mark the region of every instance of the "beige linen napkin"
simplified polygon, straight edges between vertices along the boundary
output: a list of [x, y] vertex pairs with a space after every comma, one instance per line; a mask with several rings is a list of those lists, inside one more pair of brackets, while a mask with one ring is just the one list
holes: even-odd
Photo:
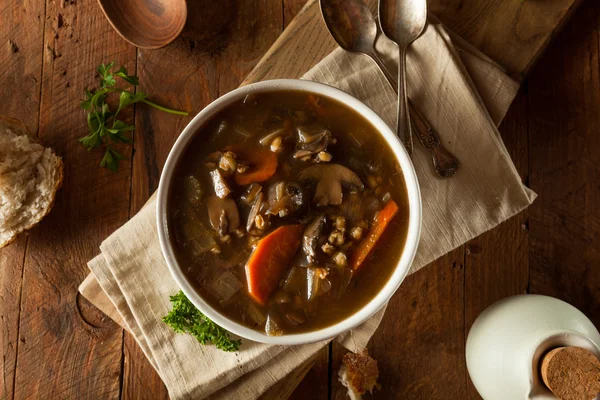
[[[420, 244], [411, 273], [521, 211], [533, 201], [535, 194], [523, 186], [496, 129], [517, 91], [519, 85], [506, 76], [499, 67], [486, 58], [469, 49], [457, 51], [441, 25], [430, 24], [421, 38], [414, 43], [409, 53], [408, 67], [410, 96], [438, 132], [449, 150], [461, 161], [460, 171], [453, 179], [441, 180], [434, 175], [430, 157], [419, 144], [415, 144], [414, 161], [421, 188], [423, 203], [423, 226]], [[126, 224], [102, 243], [100, 255], [88, 263], [93, 275], [80, 286], [80, 291], [110, 315], [118, 311], [121, 324], [132, 333], [148, 358], [163, 380], [173, 399], [227, 398], [254, 399], [326, 345], [327, 341], [307, 345], [286, 347], [260, 344], [244, 340], [239, 353], [223, 353], [210, 346], [200, 346], [192, 336], [176, 334], [160, 320], [170, 309], [169, 296], [179, 291], [163, 259], [157, 239], [155, 202], [152, 197], [145, 207]], [[337, 49], [307, 73], [303, 78], [330, 84], [354, 95], [373, 109], [391, 126], [395, 126], [396, 112], [396, 96], [375, 66], [365, 57], [349, 54]], [[381, 320], [383, 309], [364, 324], [336, 339], [353, 352], [364, 348]], [[393, 57], [393, 47], [388, 43], [378, 43], [380, 50], [389, 60]], [[95, 279], [113, 304], [108, 306], [99, 295]]]

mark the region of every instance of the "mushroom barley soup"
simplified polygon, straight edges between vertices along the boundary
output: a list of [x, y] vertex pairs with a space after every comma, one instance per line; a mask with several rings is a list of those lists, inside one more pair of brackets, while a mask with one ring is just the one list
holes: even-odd
[[275, 91], [248, 96], [243, 100], [230, 105], [205, 124], [186, 150], [176, 170], [168, 201], [170, 235], [177, 261], [189, 281], [207, 302], [231, 319], [249, 327], [274, 335], [313, 331], [332, 325], [350, 316], [369, 302], [381, 289], [392, 275], [404, 247], [408, 226], [408, 200], [403, 175], [392, 151], [378, 131], [363, 117], [340, 102], [301, 91]]

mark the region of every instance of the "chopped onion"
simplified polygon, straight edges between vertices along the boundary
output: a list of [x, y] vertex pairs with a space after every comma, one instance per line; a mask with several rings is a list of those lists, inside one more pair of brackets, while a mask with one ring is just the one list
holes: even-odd
[[184, 203], [181, 214], [177, 216], [181, 224], [180, 229], [177, 233], [176, 238], [179, 243], [183, 246], [189, 248], [194, 257], [199, 257], [204, 253], [210, 250], [216, 246], [215, 240], [205, 226], [200, 220], [195, 211], [190, 204]]
[[237, 123], [234, 127], [234, 131], [245, 137], [249, 138], [254, 136], [255, 135], [243, 126], [238, 124]]
[[241, 197], [241, 200], [248, 205], [254, 204], [254, 200], [258, 194], [262, 192], [262, 187], [260, 184], [256, 183], [251, 183], [253, 184], [249, 185], [245, 192]]
[[339, 299], [340, 298], [342, 297], [348, 288], [353, 276], [353, 272], [351, 269], [347, 268], [341, 268], [339, 269], [340, 277], [338, 291], [337, 295]]
[[203, 193], [201, 185], [198, 179], [195, 176], [191, 175], [185, 177], [183, 181], [183, 186], [184, 192], [186, 199], [192, 206], [197, 207], [202, 199]]
[[259, 142], [262, 146], [266, 146], [270, 145], [272, 141], [278, 137], [282, 136], [285, 132], [285, 128], [279, 128], [270, 133], [266, 135], [261, 139], [260, 138]]
[[278, 318], [273, 311], [268, 314], [265, 325], [265, 331], [267, 335], [272, 336], [280, 336], [284, 333], [283, 332], [281, 328], [281, 324], [278, 320]]
[[324, 268], [312, 267], [306, 267], [306, 295], [305, 299], [308, 301], [314, 300], [317, 296], [326, 292], [331, 289], [331, 282], [326, 278], [327, 272]]
[[264, 314], [255, 303], [251, 302], [250, 302], [247, 308], [247, 313], [252, 320], [257, 324], [262, 326], [266, 321], [267, 319], [265, 315]]
[[221, 302], [225, 302], [238, 292], [242, 288], [242, 284], [230, 271], [226, 271], [210, 285], [213, 293], [218, 296]]
[[332, 285], [331, 281], [329, 279], [325, 278], [321, 280], [320, 285], [320, 290], [323, 292], [321, 293], [326, 293], [331, 289]]

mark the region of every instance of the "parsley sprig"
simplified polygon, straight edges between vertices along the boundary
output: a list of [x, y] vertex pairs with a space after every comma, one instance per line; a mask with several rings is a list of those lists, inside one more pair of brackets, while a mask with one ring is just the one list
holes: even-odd
[[172, 310], [163, 318], [163, 322], [170, 326], [176, 333], [188, 333], [195, 337], [200, 343], [204, 345], [210, 342], [215, 345], [218, 349], [228, 352], [233, 352], [238, 351], [242, 340], [234, 340], [230, 338], [229, 332], [216, 324], [197, 309], [185, 295], [181, 290], [177, 295], [170, 296], [170, 300], [173, 306]]
[[[131, 143], [132, 139], [127, 135], [127, 131], [133, 131], [135, 127], [117, 118], [120, 112], [127, 107], [140, 102], [165, 112], [173, 114], [187, 116], [187, 112], [175, 110], [161, 106], [147, 99], [147, 94], [139, 91], [129, 91], [115, 86], [119, 78], [133, 86], [139, 85], [139, 78], [134, 75], [129, 75], [125, 67], [121, 66], [117, 71], [114, 71], [114, 61], [107, 65], [102, 64], [96, 69], [100, 77], [100, 88], [93, 90], [85, 90], [86, 99], [81, 102], [81, 107], [88, 111], [87, 120], [89, 134], [78, 140], [85, 146], [88, 151], [98, 147], [104, 146], [106, 151], [100, 165], [114, 171], [118, 169], [119, 161], [125, 157], [112, 146], [118, 143]], [[119, 94], [119, 103], [116, 110], [112, 110], [107, 101], [107, 97], [112, 94]]]

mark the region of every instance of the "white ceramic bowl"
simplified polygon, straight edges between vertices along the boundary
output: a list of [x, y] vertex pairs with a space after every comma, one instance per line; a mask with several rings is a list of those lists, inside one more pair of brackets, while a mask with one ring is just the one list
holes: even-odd
[[[280, 79], [260, 82], [239, 88], [224, 95], [203, 109], [184, 129], [171, 150], [162, 173], [159, 185], [157, 204], [157, 224], [160, 243], [163, 254], [174, 279], [189, 299], [209, 318], [222, 327], [239, 336], [253, 341], [273, 344], [294, 345], [314, 342], [334, 337], [349, 330], [365, 321], [385, 305], [398, 288], [408, 272], [416, 252], [420, 235], [422, 215], [420, 192], [414, 167], [406, 151], [388, 125], [374, 112], [364, 104], [348, 94], [330, 86], [310, 81], [290, 79]], [[313, 93], [340, 101], [366, 118], [379, 132], [390, 146], [402, 169], [407, 187], [409, 205], [408, 234], [402, 255], [391, 277], [378, 294], [362, 308], [344, 320], [333, 325], [313, 332], [270, 336], [242, 325], [230, 319], [214, 308], [199, 295], [185, 277], [175, 258], [169, 237], [169, 230], [167, 224], [167, 200], [171, 182], [179, 159], [195, 136], [202, 134], [201, 127], [215, 114], [233, 102], [241, 100], [250, 93], [270, 92], [284, 90], [295, 90]]]

